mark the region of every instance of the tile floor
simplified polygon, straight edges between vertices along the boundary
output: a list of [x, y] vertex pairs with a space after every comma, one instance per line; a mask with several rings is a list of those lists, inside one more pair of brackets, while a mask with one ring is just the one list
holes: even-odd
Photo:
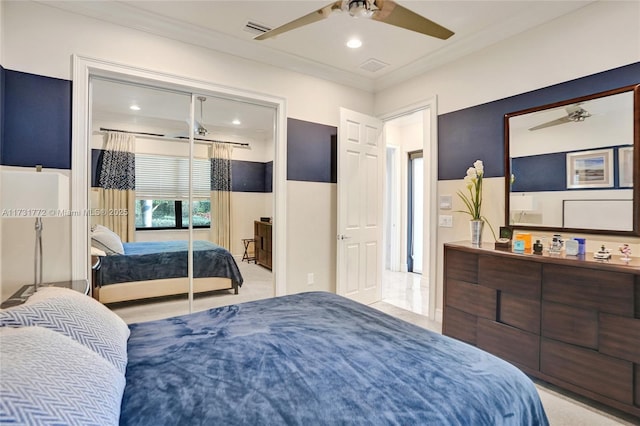
[[[622, 413], [613, 411], [582, 398], [562, 391], [551, 385], [535, 381], [536, 386], [552, 426], [592, 426], [640, 425], [640, 419], [630, 417]], [[421, 276], [416, 274], [385, 271], [383, 278], [382, 300], [371, 305], [373, 308], [430, 330], [441, 333], [441, 323], [430, 321], [426, 316], [428, 308], [428, 286], [421, 285]], [[257, 265], [238, 262], [245, 281], [237, 296], [230, 291], [221, 291], [203, 296], [197, 296], [193, 302], [193, 311], [199, 311], [215, 307], [272, 297], [273, 293], [272, 276], [271, 272]], [[112, 309], [128, 323], [147, 321], [188, 313], [188, 302], [186, 298], [179, 298], [150, 303], [128, 303], [112, 306]]]

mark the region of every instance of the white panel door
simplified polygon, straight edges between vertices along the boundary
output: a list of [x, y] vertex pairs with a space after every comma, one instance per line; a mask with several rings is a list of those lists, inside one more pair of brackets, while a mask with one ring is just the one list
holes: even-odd
[[337, 293], [366, 304], [378, 301], [381, 296], [383, 223], [382, 215], [384, 192], [384, 157], [385, 149], [382, 139], [382, 121], [341, 107], [338, 140], [338, 194]]

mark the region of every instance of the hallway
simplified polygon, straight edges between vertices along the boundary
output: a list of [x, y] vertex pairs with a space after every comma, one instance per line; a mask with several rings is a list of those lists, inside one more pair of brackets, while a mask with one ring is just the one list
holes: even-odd
[[396, 272], [384, 269], [383, 273], [381, 297], [382, 301], [423, 316], [428, 316], [429, 300], [429, 286], [421, 284], [422, 279], [422, 275], [408, 272]]

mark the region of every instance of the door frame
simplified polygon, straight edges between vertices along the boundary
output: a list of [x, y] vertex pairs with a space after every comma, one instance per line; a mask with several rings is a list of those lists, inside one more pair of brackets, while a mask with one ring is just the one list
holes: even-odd
[[424, 212], [429, 214], [425, 216], [423, 224], [423, 239], [424, 243], [423, 262], [423, 269], [428, 267], [428, 273], [421, 276], [421, 283], [429, 287], [428, 318], [436, 321], [437, 273], [437, 258], [438, 240], [437, 236], [438, 194], [438, 151], [437, 102], [437, 95], [377, 116], [385, 123], [396, 118], [419, 111], [429, 115], [429, 129], [425, 130], [423, 119], [423, 142], [422, 146], [424, 161], [424, 193], [423, 197], [425, 205]]
[[[401, 244], [400, 227], [401, 207], [400, 194], [401, 190], [400, 179], [400, 173], [401, 150], [399, 146], [386, 144], [386, 138], [385, 136], [386, 155], [390, 150], [394, 153], [391, 158], [387, 155], [385, 160], [385, 185], [390, 179], [392, 188], [389, 192], [390, 187], [385, 186], [385, 195], [391, 193], [393, 197], [386, 197], [384, 205], [384, 221], [385, 225], [384, 236], [390, 241], [385, 241], [385, 250], [387, 246], [386, 242], [389, 242], [389, 251], [384, 253], [383, 259], [386, 267], [387, 257], [389, 258], [389, 269], [392, 271], [401, 271]], [[388, 227], [392, 227], [395, 225], [394, 229], [389, 230]], [[387, 179], [390, 173], [392, 178]], [[391, 162], [391, 167], [388, 166]]]
[[287, 150], [286, 137], [286, 98], [225, 86], [185, 77], [74, 54], [73, 59], [72, 126], [71, 210], [79, 213], [72, 215], [71, 232], [72, 280], [90, 279], [91, 275], [89, 231], [89, 217], [81, 212], [88, 212], [90, 184], [89, 178], [91, 117], [90, 78], [94, 76], [108, 77], [125, 81], [153, 83], [161, 87], [173, 88], [194, 93], [209, 93], [233, 99], [243, 100], [275, 108], [274, 166], [273, 189], [275, 218], [273, 244], [276, 255], [273, 264], [273, 277], [275, 296], [287, 294], [286, 263], [286, 169]]
[[[413, 217], [414, 207], [414, 185], [415, 185], [413, 172], [412, 161], [418, 158], [424, 159], [423, 150], [420, 150], [408, 152], [407, 165], [407, 244], [407, 271], [414, 273], [413, 247], [414, 245], [414, 224], [415, 218]], [[424, 184], [424, 178], [423, 180], [423, 186]]]

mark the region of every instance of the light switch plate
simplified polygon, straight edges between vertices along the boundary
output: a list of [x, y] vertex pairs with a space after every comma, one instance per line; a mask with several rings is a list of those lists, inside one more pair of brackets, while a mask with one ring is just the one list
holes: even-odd
[[453, 216], [449, 215], [439, 215], [439, 226], [442, 227], [446, 227], [450, 228], [453, 227]]
[[452, 208], [452, 196], [450, 195], [441, 195], [439, 198], [439, 208], [442, 210], [451, 210]]

